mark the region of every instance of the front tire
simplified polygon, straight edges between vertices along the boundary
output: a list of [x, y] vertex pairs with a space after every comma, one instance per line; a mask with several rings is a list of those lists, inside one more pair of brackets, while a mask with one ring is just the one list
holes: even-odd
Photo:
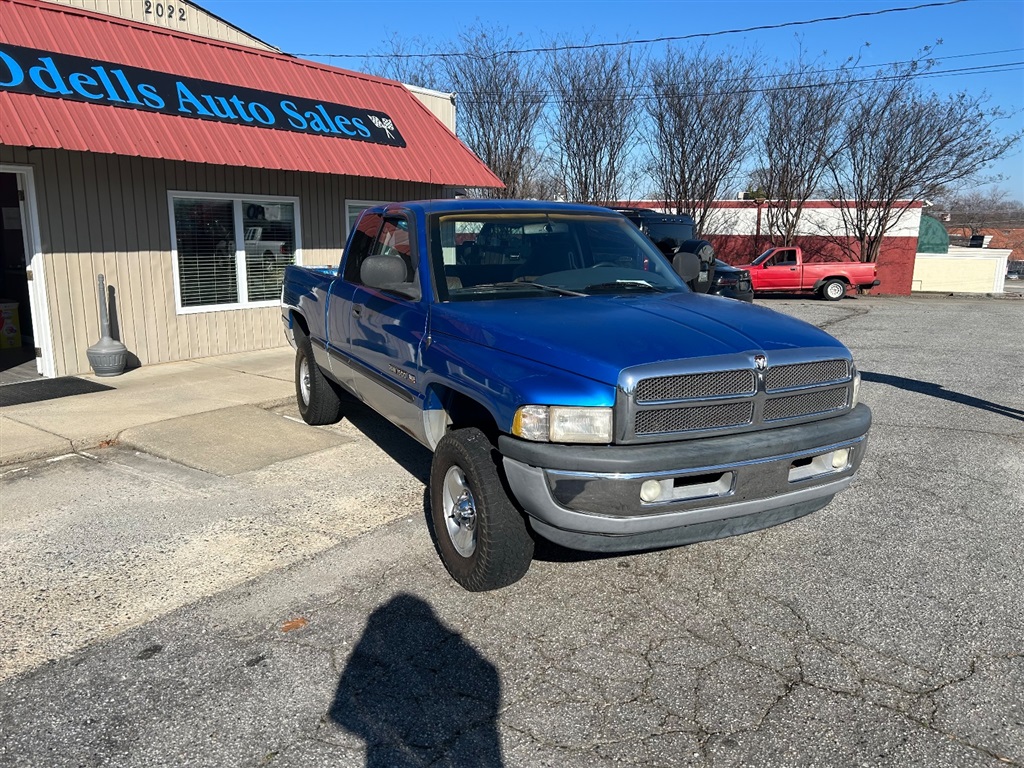
[[830, 301], [838, 301], [845, 297], [847, 287], [845, 282], [837, 279], [833, 279], [825, 282], [821, 287], [820, 294], [823, 299]]
[[534, 543], [523, 516], [511, 502], [498, 472], [496, 452], [484, 433], [474, 427], [450, 432], [442, 438], [435, 449], [430, 476], [431, 522], [436, 545], [442, 561], [453, 579], [468, 591], [476, 592], [497, 589], [515, 583], [528, 571], [533, 555]]
[[315, 360], [311, 343], [308, 337], [304, 336], [298, 341], [296, 353], [295, 372], [296, 398], [299, 412], [305, 422], [314, 426], [336, 423], [341, 418], [341, 403], [338, 393], [322, 373]]

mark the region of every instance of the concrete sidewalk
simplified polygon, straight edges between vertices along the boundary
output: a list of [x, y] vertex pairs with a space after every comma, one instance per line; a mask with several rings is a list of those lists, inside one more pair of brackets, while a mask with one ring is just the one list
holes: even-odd
[[[202, 414], [218, 412], [241, 406], [269, 408], [294, 400], [294, 353], [289, 346], [271, 349], [141, 367], [117, 377], [99, 378], [92, 376], [83, 377], [115, 388], [111, 390], [0, 408], [0, 467], [60, 455], [122, 440], [124, 436], [134, 436], [139, 441], [155, 440], [155, 444], [138, 446], [154, 454], [176, 459], [183, 451], [172, 443], [183, 438], [187, 431], [171, 429], [144, 429], [152, 426]], [[203, 433], [203, 419], [193, 419], [189, 428], [194, 436]]]

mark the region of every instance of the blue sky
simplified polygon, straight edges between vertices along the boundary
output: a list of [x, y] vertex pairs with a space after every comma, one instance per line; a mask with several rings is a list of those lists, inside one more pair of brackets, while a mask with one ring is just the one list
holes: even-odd
[[[450, 0], [396, 1], [375, 3], [325, 0], [198, 0], [204, 8], [289, 53], [355, 54], [355, 58], [318, 59], [344, 68], [362, 69], [361, 54], [383, 51], [391, 37], [426, 40], [429, 45], [456, 51], [458, 34], [478, 21], [486, 26], [497, 25], [522, 38], [523, 46], [543, 46], [556, 36], [579, 40], [588, 35], [593, 42], [683, 35], [921, 5], [930, 0], [799, 0], [764, 2], [753, 0], [611, 0], [520, 0], [516, 2]], [[931, 55], [942, 58], [939, 69], [965, 68], [1024, 61], [1024, 0], [965, 0], [956, 4], [855, 19], [713, 37], [708, 44], [713, 47], [760, 50], [766, 60], [794, 58], [801, 43], [807, 52], [838, 63], [860, 53], [864, 65], [911, 59], [922, 47], [943, 41]], [[1024, 70], [997, 73], [966, 73], [926, 79], [922, 84], [938, 93], [987, 91], [992, 104], [1016, 115], [1004, 123], [1008, 131], [1024, 129]], [[1024, 149], [1018, 148], [1016, 154], [998, 163], [992, 171], [1007, 178], [998, 185], [1016, 199], [1024, 200]]]

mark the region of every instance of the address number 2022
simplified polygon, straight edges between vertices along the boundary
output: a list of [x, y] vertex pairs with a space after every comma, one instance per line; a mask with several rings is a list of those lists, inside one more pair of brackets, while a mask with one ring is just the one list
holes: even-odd
[[145, 14], [149, 15], [155, 14], [157, 18], [171, 20], [186, 21], [186, 7], [182, 5], [167, 4], [160, 2], [152, 2], [152, 0], [145, 0]]

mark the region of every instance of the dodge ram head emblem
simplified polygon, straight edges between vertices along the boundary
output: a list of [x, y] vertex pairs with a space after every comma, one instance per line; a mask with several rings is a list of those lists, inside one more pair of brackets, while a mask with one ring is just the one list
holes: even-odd
[[754, 356], [754, 361], [756, 369], [760, 371], [764, 371], [767, 367], [767, 360], [766, 356], [758, 354]]

